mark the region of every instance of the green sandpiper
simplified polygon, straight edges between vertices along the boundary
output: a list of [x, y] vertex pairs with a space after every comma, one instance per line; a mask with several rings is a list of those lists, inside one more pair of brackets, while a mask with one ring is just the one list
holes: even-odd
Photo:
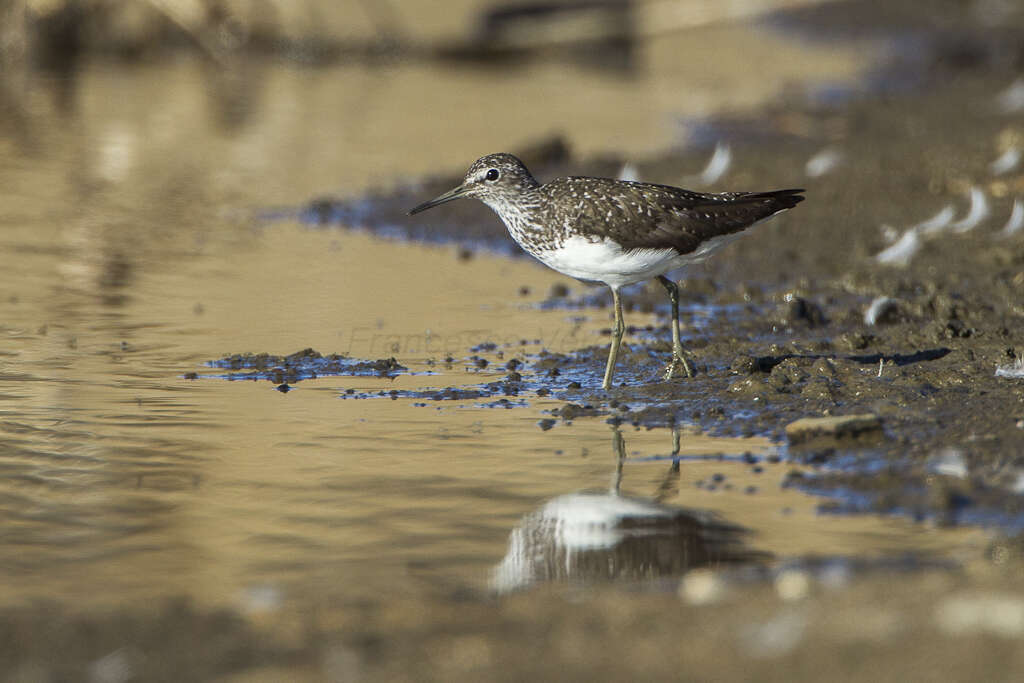
[[680, 267], [704, 261], [717, 250], [740, 236], [743, 230], [803, 202], [802, 188], [757, 192], [701, 193], [671, 186], [594, 177], [562, 177], [541, 185], [518, 158], [505, 152], [483, 156], [471, 165], [460, 186], [409, 210], [409, 216], [460, 197], [477, 197], [501, 218], [513, 239], [526, 251], [551, 268], [579, 280], [604, 283], [612, 289], [615, 317], [615, 326], [602, 386], [606, 390], [611, 388], [614, 369], [625, 328], [620, 295], [621, 287], [656, 277], [668, 292], [672, 309], [673, 356], [665, 371], [665, 380], [682, 373], [691, 378], [694, 373], [680, 342], [678, 286], [664, 274]]

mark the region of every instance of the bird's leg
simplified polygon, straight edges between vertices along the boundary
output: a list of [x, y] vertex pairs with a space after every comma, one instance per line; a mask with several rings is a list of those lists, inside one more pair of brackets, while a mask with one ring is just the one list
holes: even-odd
[[618, 290], [612, 287], [613, 301], [615, 312], [615, 325], [613, 332], [612, 340], [602, 387], [605, 390], [609, 390], [612, 385], [612, 378], [621, 342], [625, 329], [623, 317], [621, 301]]
[[680, 462], [679, 458], [680, 444], [680, 430], [678, 425], [673, 425], [672, 431], [673, 435], [672, 463], [663, 480], [658, 488], [658, 492], [654, 498], [655, 502], [662, 503], [670, 497], [678, 493], [679, 488], [680, 470]]
[[666, 368], [665, 375], [666, 380], [670, 379], [680, 372], [689, 377], [693, 377], [695, 373], [683, 350], [680, 339], [678, 286], [671, 280], [663, 275], [659, 275], [657, 279], [666, 289], [670, 299], [672, 311], [672, 330], [673, 358]]
[[610, 491], [611, 495], [619, 495], [621, 486], [623, 467], [626, 458], [625, 445], [623, 437], [619, 428], [615, 425], [613, 428], [613, 453], [616, 458], [616, 468], [611, 482]]

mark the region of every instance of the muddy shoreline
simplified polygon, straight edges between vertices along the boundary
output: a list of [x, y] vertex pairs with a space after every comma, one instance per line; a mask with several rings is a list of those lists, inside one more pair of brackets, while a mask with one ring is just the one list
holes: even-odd
[[[627, 311], [655, 311], [665, 323], [657, 329], [631, 329], [619, 367], [620, 386], [605, 394], [587, 379], [600, 376], [607, 346], [521, 357], [526, 367], [484, 387], [482, 394], [552, 395], [567, 402], [565, 411], [648, 428], [690, 423], [716, 434], [767, 435], [785, 445], [785, 425], [803, 417], [870, 413], [882, 419], [883, 433], [870, 444], [827, 443], [818, 448], [794, 448], [790, 456], [821, 471], [791, 482], [819, 493], [845, 491], [831, 507], [851, 512], [899, 512], [949, 523], [987, 518], [1015, 532], [1022, 523], [1017, 484], [1024, 462], [1024, 380], [1005, 375], [1024, 352], [1024, 233], [1003, 231], [1024, 188], [1021, 168], [995, 173], [991, 164], [1006, 147], [1021, 143], [1019, 114], [1002, 106], [1013, 73], [992, 69], [991, 60], [951, 67], [941, 60], [947, 43], [938, 43], [933, 68], [914, 90], [894, 97], [862, 96], [835, 106], [813, 105], [706, 123], [705, 134], [729, 141], [736, 162], [718, 185], [743, 188], [806, 184], [808, 201], [783, 217], [758, 228], [704, 266], [682, 275], [684, 342], [700, 367], [697, 378], [662, 382], [659, 371], [669, 357], [667, 303], [657, 283], [636, 287], [625, 296]], [[498, 221], [483, 207], [464, 201], [429, 222], [430, 241], [451, 240], [473, 249], [515, 250]], [[376, 209], [359, 225], [388, 232], [401, 219], [412, 240], [427, 223], [393, 216], [409, 203], [453, 182], [454, 175], [367, 200]], [[548, 174], [570, 165], [581, 173], [613, 174], [621, 159], [571, 163], [567, 151], [556, 139], [523, 153]], [[636, 164], [641, 179], [677, 183], [704, 162], [706, 151], [700, 148]], [[557, 292], [543, 306], [605, 316], [611, 301], [607, 290], [569, 283], [574, 293]], [[918, 249], [902, 262], [885, 262], [878, 257], [916, 225], [946, 211], [946, 225], [921, 230]], [[928, 464], [949, 448], [962, 465], [960, 477], [937, 476]], [[834, 155], [835, 167], [817, 177], [807, 177], [807, 161], [823, 149]], [[693, 329], [690, 311], [704, 307], [717, 311]], [[320, 200], [321, 216], [353, 217], [339, 208], [331, 215]], [[971, 188], [985, 196], [980, 211]], [[880, 466], [892, 476], [873, 476]]]

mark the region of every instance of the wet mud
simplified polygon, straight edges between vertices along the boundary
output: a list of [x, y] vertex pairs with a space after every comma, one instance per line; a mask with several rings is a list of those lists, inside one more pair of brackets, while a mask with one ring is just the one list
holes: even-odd
[[[293, 384], [305, 379], [313, 379], [324, 376], [365, 376], [394, 377], [409, 370], [393, 358], [370, 360], [353, 359], [344, 354], [322, 354], [311, 347], [285, 356], [280, 356], [267, 353], [242, 353], [207, 362], [210, 367], [231, 371], [226, 374], [203, 374], [230, 380], [266, 380], [281, 385]], [[187, 379], [197, 379], [201, 376], [196, 371], [185, 374]]]

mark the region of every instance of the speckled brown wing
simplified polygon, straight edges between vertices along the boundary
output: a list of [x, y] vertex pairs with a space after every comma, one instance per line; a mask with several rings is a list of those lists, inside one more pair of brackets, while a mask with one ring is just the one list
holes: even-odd
[[704, 242], [714, 237], [738, 232], [779, 211], [790, 208], [804, 200], [801, 188], [756, 193], [736, 192], [717, 194], [694, 192], [669, 186], [594, 178], [569, 178], [553, 181], [542, 188], [564, 199], [560, 202], [553, 202], [548, 206], [559, 206], [568, 213], [551, 222], [560, 225], [571, 224], [578, 234], [611, 238], [626, 249], [655, 248], [675, 248], [681, 255], [693, 252]]

